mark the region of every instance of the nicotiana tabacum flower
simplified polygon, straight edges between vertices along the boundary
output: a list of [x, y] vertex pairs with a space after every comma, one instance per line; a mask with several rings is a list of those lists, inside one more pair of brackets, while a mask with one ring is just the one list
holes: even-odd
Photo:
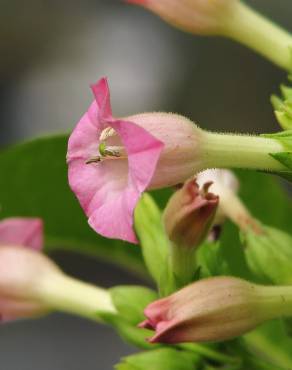
[[78, 281], [64, 274], [61, 270], [51, 259], [41, 252], [43, 244], [43, 222], [39, 219], [13, 218], [0, 221], [0, 321], [8, 321], [20, 318], [37, 317], [54, 309], [81, 315], [98, 321], [98, 312], [116, 312], [109, 293], [103, 289]]
[[261, 286], [233, 277], [214, 277], [195, 282], [167, 297], [156, 301], [148, 305], [144, 312], [147, 320], [140, 324], [140, 327], [156, 330], [154, 336], [149, 340], [153, 343], [169, 343], [219, 341], [230, 339], [242, 335], [268, 320], [284, 316], [292, 316], [292, 287]]
[[70, 185], [80, 202], [89, 219], [89, 224], [102, 235], [136, 242], [136, 238], [132, 229], [133, 221], [133, 211], [142, 192], [148, 188], [158, 188], [176, 184], [189, 177], [199, 165], [198, 150], [200, 131], [191, 121], [179, 115], [163, 113], [148, 113], [131, 116], [123, 119], [117, 119], [112, 116], [108, 86], [106, 79], [101, 79], [92, 89], [95, 96], [95, 100], [80, 121], [70, 137], [68, 150], [69, 178]]
[[114, 118], [111, 111], [109, 89], [105, 77], [96, 84], [92, 86], [95, 100], [79, 122], [69, 139], [67, 158], [69, 169], [69, 183], [89, 219], [89, 223], [95, 231], [105, 236], [136, 242], [136, 237], [133, 228], [133, 212], [141, 193], [147, 189], [161, 188], [181, 183], [188, 179], [201, 170], [212, 167], [244, 167], [278, 171], [287, 170], [285, 166], [269, 155], [284, 150], [280, 142], [272, 138], [253, 137], [240, 135], [226, 135], [207, 132], [199, 128], [187, 118], [176, 114], [155, 112], [139, 114], [122, 118]]

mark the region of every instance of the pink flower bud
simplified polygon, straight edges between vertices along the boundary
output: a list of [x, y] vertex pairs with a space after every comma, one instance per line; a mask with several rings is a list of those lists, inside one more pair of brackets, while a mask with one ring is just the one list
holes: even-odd
[[236, 0], [129, 0], [126, 2], [140, 5], [154, 12], [167, 22], [180, 29], [192, 33], [205, 35], [220, 34], [224, 26], [224, 22], [231, 14], [232, 9]]
[[200, 154], [200, 142], [203, 132], [192, 122], [186, 118], [179, 115], [168, 113], [147, 113], [130, 116], [122, 119], [114, 118], [111, 111], [109, 90], [107, 81], [104, 77], [96, 84], [92, 86], [95, 100], [80, 121], [70, 137], [67, 158], [69, 169], [69, 183], [89, 219], [89, 223], [95, 231], [107, 237], [124, 239], [133, 242], [137, 242], [133, 227], [133, 212], [142, 192], [147, 189], [160, 188], [183, 182], [197, 171], [202, 169], [202, 162]]
[[[198, 281], [167, 297], [151, 303], [144, 311], [147, 320], [139, 326], [155, 330], [155, 335], [151, 338], [150, 342], [172, 343], [189, 342], [222, 341], [244, 334], [267, 320], [281, 316], [288, 309], [291, 315], [291, 289], [284, 288], [285, 294], [282, 287], [267, 287], [256, 285], [234, 277], [216, 277]], [[287, 297], [287, 304], [282, 303]]]
[[164, 212], [164, 223], [166, 231], [170, 240], [180, 247], [194, 248], [202, 243], [210, 229], [215, 215], [218, 203], [218, 197], [207, 191], [211, 183], [206, 183], [201, 190], [195, 180], [188, 180], [170, 199]]
[[[97, 312], [116, 312], [110, 293], [101, 288], [93, 286], [65, 275], [55, 263], [37, 249], [41, 249], [42, 233], [42, 221], [37, 219], [6, 219], [0, 223], [0, 321], [5, 321], [18, 318], [33, 317], [46, 313], [51, 309], [55, 309], [80, 315], [97, 321], [101, 320]], [[21, 244], [13, 246], [12, 241]]]
[[30, 269], [38, 264], [37, 260], [40, 254], [35, 252], [41, 250], [43, 245], [43, 224], [41, 219], [27, 218], [9, 218], [0, 221], [0, 321], [6, 321], [22, 317], [36, 316], [47, 310], [44, 306], [30, 297], [29, 289], [39, 280], [39, 274]]
[[49, 307], [47, 307], [39, 301], [39, 295], [41, 291], [43, 279], [50, 279], [50, 276], [60, 271], [56, 265], [47, 257], [42, 253], [26, 248], [19, 246], [0, 246], [0, 313], [2, 320], [6, 321], [11, 319], [23, 317], [32, 317], [48, 311]]

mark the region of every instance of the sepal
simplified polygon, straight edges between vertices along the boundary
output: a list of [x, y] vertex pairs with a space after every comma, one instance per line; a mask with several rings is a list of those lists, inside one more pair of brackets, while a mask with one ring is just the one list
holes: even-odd
[[146, 306], [150, 303], [157, 299], [157, 293], [154, 291], [148, 288], [140, 286], [116, 286], [109, 290], [113, 303], [118, 312], [118, 314], [131, 324], [136, 325], [143, 320], [144, 316], [143, 311]]
[[290, 152], [280, 152], [278, 153], [270, 153], [271, 158], [272, 157], [282, 164], [287, 168], [287, 171], [282, 171], [272, 172], [276, 175], [277, 175], [290, 182], [292, 182], [292, 153]]
[[277, 95], [272, 95], [271, 98], [271, 102], [274, 108], [274, 112], [277, 120], [280, 126], [285, 130], [290, 130], [292, 127], [292, 88], [284, 85], [280, 86], [282, 97], [278, 97]]
[[157, 294], [152, 290], [141, 286], [117, 286], [109, 290], [113, 303], [117, 311], [115, 314], [107, 313], [99, 313], [99, 317], [101, 317], [104, 322], [112, 326], [126, 342], [143, 349], [152, 349], [154, 346], [147, 342], [147, 338], [151, 337], [151, 331], [139, 328], [136, 325], [144, 319], [143, 311], [148, 304], [157, 299]]

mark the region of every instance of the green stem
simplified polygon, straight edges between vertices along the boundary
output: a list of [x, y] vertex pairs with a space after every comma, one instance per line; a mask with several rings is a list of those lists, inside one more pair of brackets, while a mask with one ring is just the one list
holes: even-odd
[[182, 246], [175, 245], [175, 244], [171, 242], [169, 264], [170, 262], [170, 270], [174, 275], [174, 282], [173, 291], [177, 290], [190, 283], [193, 279], [195, 272], [196, 267], [195, 262], [195, 248], [190, 248]]
[[269, 171], [287, 171], [287, 168], [275, 159], [271, 157], [270, 153], [277, 153], [285, 151], [285, 150], [281, 143], [275, 139], [246, 135], [224, 134], [205, 132], [202, 139], [202, 150], [203, 162], [206, 168], [245, 168]]
[[292, 68], [292, 53], [291, 49], [292, 45], [292, 36], [285, 30], [276, 24], [266, 18], [240, 1], [237, 1], [232, 12], [232, 15], [225, 20], [224, 25], [223, 34], [245, 45], [259, 53], [283, 69], [290, 71]]
[[260, 294], [263, 298], [266, 314], [269, 310], [271, 317], [271, 319], [275, 318], [284, 317], [288, 317], [292, 316], [292, 286], [269, 286], [261, 287]]
[[55, 275], [48, 279], [41, 285], [41, 289], [39, 293], [39, 299], [44, 303], [54, 309], [68, 313], [70, 313], [96, 321], [102, 321], [99, 317], [98, 313], [101, 312], [116, 313], [116, 310], [112, 302], [110, 294], [106, 290], [70, 277], [63, 274]]

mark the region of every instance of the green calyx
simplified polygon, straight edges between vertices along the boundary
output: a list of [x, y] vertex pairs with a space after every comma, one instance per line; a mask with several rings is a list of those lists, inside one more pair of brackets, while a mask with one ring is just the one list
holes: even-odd
[[[112, 314], [108, 313], [102, 314], [103, 321], [112, 326], [126, 342], [143, 349], [150, 349], [155, 348], [154, 345], [147, 342], [147, 338], [151, 336], [152, 332], [146, 329], [142, 329], [137, 327], [138, 324], [145, 320], [144, 314], [143, 312], [147, 305], [157, 299], [158, 297], [156, 292], [148, 288], [141, 286], [117, 286], [109, 290], [113, 304], [117, 312], [116, 314]], [[160, 345], [156, 345], [157, 348]]]

